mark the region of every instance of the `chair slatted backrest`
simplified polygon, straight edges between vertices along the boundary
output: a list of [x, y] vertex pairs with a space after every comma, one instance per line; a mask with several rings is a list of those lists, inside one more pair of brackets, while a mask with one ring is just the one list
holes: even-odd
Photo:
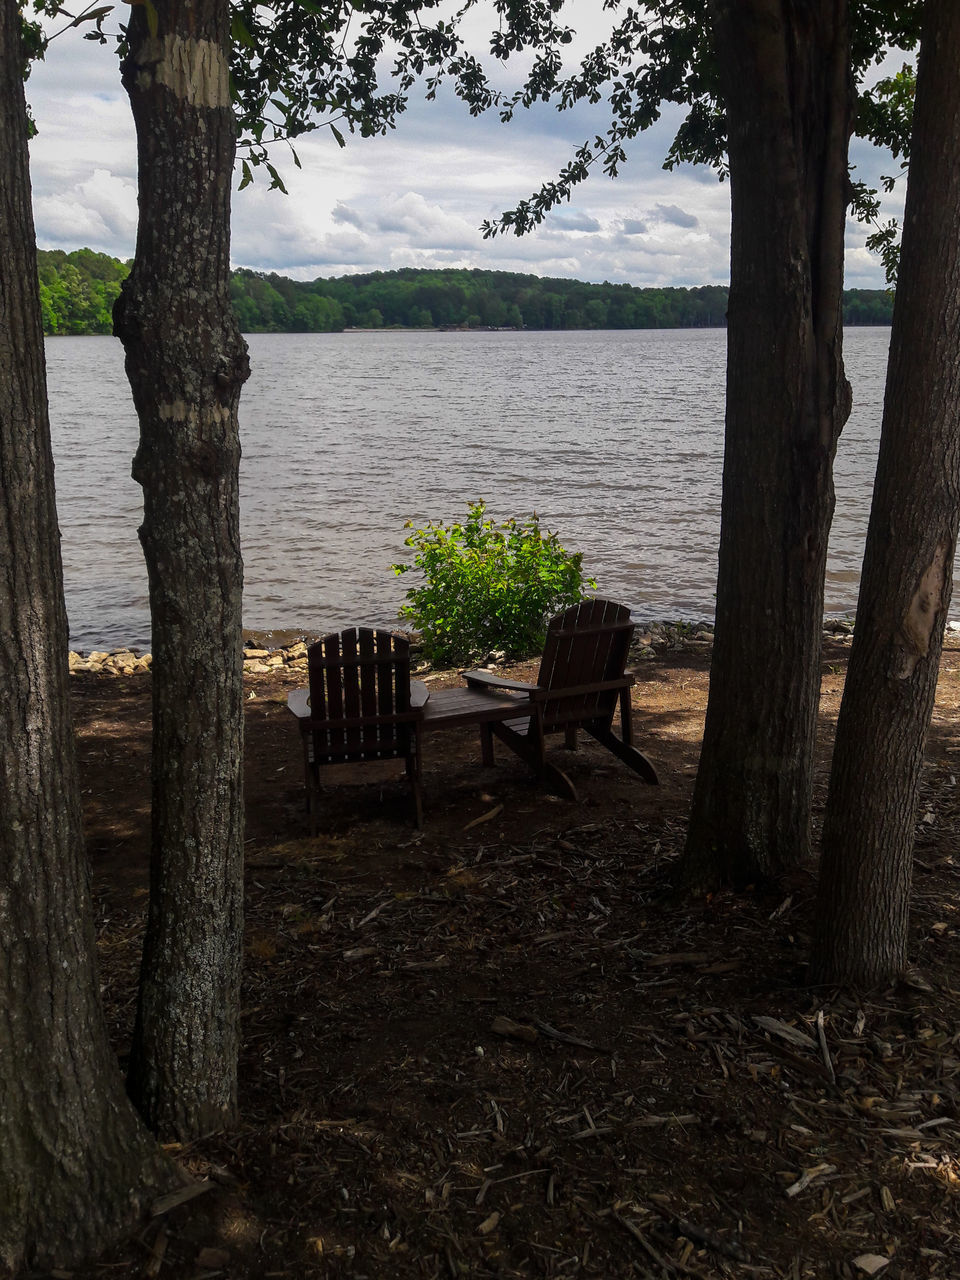
[[598, 720], [609, 725], [613, 717], [620, 691], [628, 681], [624, 673], [634, 626], [627, 606], [596, 598], [581, 601], [553, 618], [549, 625], [537, 683], [540, 687], [560, 695], [545, 699], [543, 716], [545, 732], [550, 732], [566, 725]]
[[419, 714], [410, 707], [410, 661], [408, 640], [391, 632], [364, 628], [352, 628], [341, 633], [331, 633], [309, 647], [307, 655], [310, 693], [310, 731], [313, 739], [314, 761], [319, 764], [395, 758], [410, 755], [412, 731]]

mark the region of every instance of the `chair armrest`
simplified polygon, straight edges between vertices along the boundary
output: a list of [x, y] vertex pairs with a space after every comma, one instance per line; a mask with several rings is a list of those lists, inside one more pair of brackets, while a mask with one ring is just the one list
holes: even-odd
[[461, 671], [461, 675], [469, 687], [480, 687], [495, 688], [530, 693], [536, 690], [538, 686], [534, 684], [510, 679], [503, 677], [498, 677], [495, 673], [484, 670], [472, 670], [470, 671]]
[[309, 688], [302, 688], [291, 691], [288, 695], [287, 704], [289, 711], [300, 719], [306, 718], [310, 717]]

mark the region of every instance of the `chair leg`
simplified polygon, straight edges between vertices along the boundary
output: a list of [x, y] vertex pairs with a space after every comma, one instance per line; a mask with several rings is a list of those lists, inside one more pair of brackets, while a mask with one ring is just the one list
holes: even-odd
[[504, 744], [531, 767], [536, 773], [541, 774], [544, 757], [544, 743], [542, 734], [538, 737], [533, 723], [526, 734], [520, 734], [511, 728], [508, 722], [492, 722], [488, 727]]
[[579, 795], [574, 784], [567, 774], [554, 765], [545, 761], [539, 775], [546, 788], [563, 798], [579, 803]]
[[568, 722], [565, 726], [565, 748], [574, 752], [577, 748], [577, 725], [573, 722]]
[[315, 794], [317, 787], [316, 771], [312, 762], [309, 737], [303, 736], [303, 747], [305, 787], [305, 809], [307, 814], [309, 830], [311, 837], [318, 835], [318, 820], [316, 812], [317, 807]]
[[646, 782], [652, 785], [659, 785], [659, 780], [656, 771], [650, 760], [633, 745], [621, 740], [607, 727], [586, 725], [588, 732], [600, 743], [626, 764]]
[[495, 763], [493, 739], [493, 735], [490, 724], [486, 723], [480, 724], [481, 762], [483, 767], [493, 767]]
[[531, 720], [527, 735], [519, 734], [510, 728], [508, 723], [492, 723], [490, 729], [534, 771], [541, 785], [560, 796], [577, 802], [579, 797], [573, 782], [564, 772], [546, 760], [545, 738], [541, 721], [535, 716]]
[[423, 828], [422, 766], [419, 734], [417, 736], [413, 750], [406, 757], [406, 771], [412, 794], [415, 826], [418, 830]]
[[619, 700], [620, 704], [621, 734], [623, 742], [629, 746], [633, 746], [633, 735], [631, 689], [622, 689]]
[[310, 837], [315, 838], [319, 833], [319, 780], [312, 766], [309, 766], [307, 771], [306, 790], [306, 804]]

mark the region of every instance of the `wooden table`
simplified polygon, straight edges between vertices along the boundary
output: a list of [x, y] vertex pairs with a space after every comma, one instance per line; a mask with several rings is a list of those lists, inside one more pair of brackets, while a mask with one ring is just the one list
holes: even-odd
[[433, 691], [423, 710], [423, 730], [454, 728], [524, 717], [532, 714], [532, 705], [528, 697], [504, 691], [461, 687]]
[[[530, 698], [521, 694], [501, 690], [458, 687], [430, 691], [424, 681], [410, 680], [411, 709], [422, 709], [422, 720], [418, 723], [421, 732], [476, 726], [481, 729], [481, 752], [484, 763], [492, 763], [492, 743], [483, 728], [487, 724], [528, 717], [534, 712]], [[290, 692], [287, 701], [288, 709], [300, 719], [310, 718], [309, 689], [301, 688]]]

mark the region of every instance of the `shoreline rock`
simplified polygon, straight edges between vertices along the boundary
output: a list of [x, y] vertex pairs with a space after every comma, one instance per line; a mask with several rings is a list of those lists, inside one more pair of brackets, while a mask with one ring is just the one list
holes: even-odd
[[[631, 649], [632, 659], [654, 659], [664, 652], [711, 652], [714, 638], [713, 623], [679, 619], [638, 621]], [[151, 671], [152, 655], [124, 647], [110, 650], [94, 650], [87, 654], [76, 651], [69, 652], [70, 674], [85, 673], [108, 675], [128, 675]], [[309, 637], [298, 635], [287, 643], [273, 648], [264, 647], [257, 637], [244, 643], [244, 675], [264, 675], [283, 668], [305, 670]], [[854, 621], [848, 618], [825, 618], [823, 626], [824, 637], [849, 644], [853, 639]], [[416, 635], [411, 636], [418, 674], [433, 668], [420, 656]], [[960, 620], [947, 623], [946, 635], [952, 640], [960, 640]], [[503, 655], [491, 655], [491, 660], [502, 661]]]
[[[127, 648], [109, 650], [94, 650], [87, 654], [72, 650], [67, 654], [70, 674], [85, 673], [112, 675], [129, 675], [152, 670], [152, 653], [138, 653]], [[265, 649], [245, 644], [243, 663], [244, 674], [264, 674], [285, 666], [306, 667], [307, 645], [305, 641], [300, 640], [277, 649]]]
[[88, 672], [111, 675], [127, 675], [150, 670], [152, 665], [152, 654], [139, 654], [127, 648], [109, 650], [93, 650], [87, 655], [71, 650], [68, 655], [69, 670], [71, 675], [80, 672]]

